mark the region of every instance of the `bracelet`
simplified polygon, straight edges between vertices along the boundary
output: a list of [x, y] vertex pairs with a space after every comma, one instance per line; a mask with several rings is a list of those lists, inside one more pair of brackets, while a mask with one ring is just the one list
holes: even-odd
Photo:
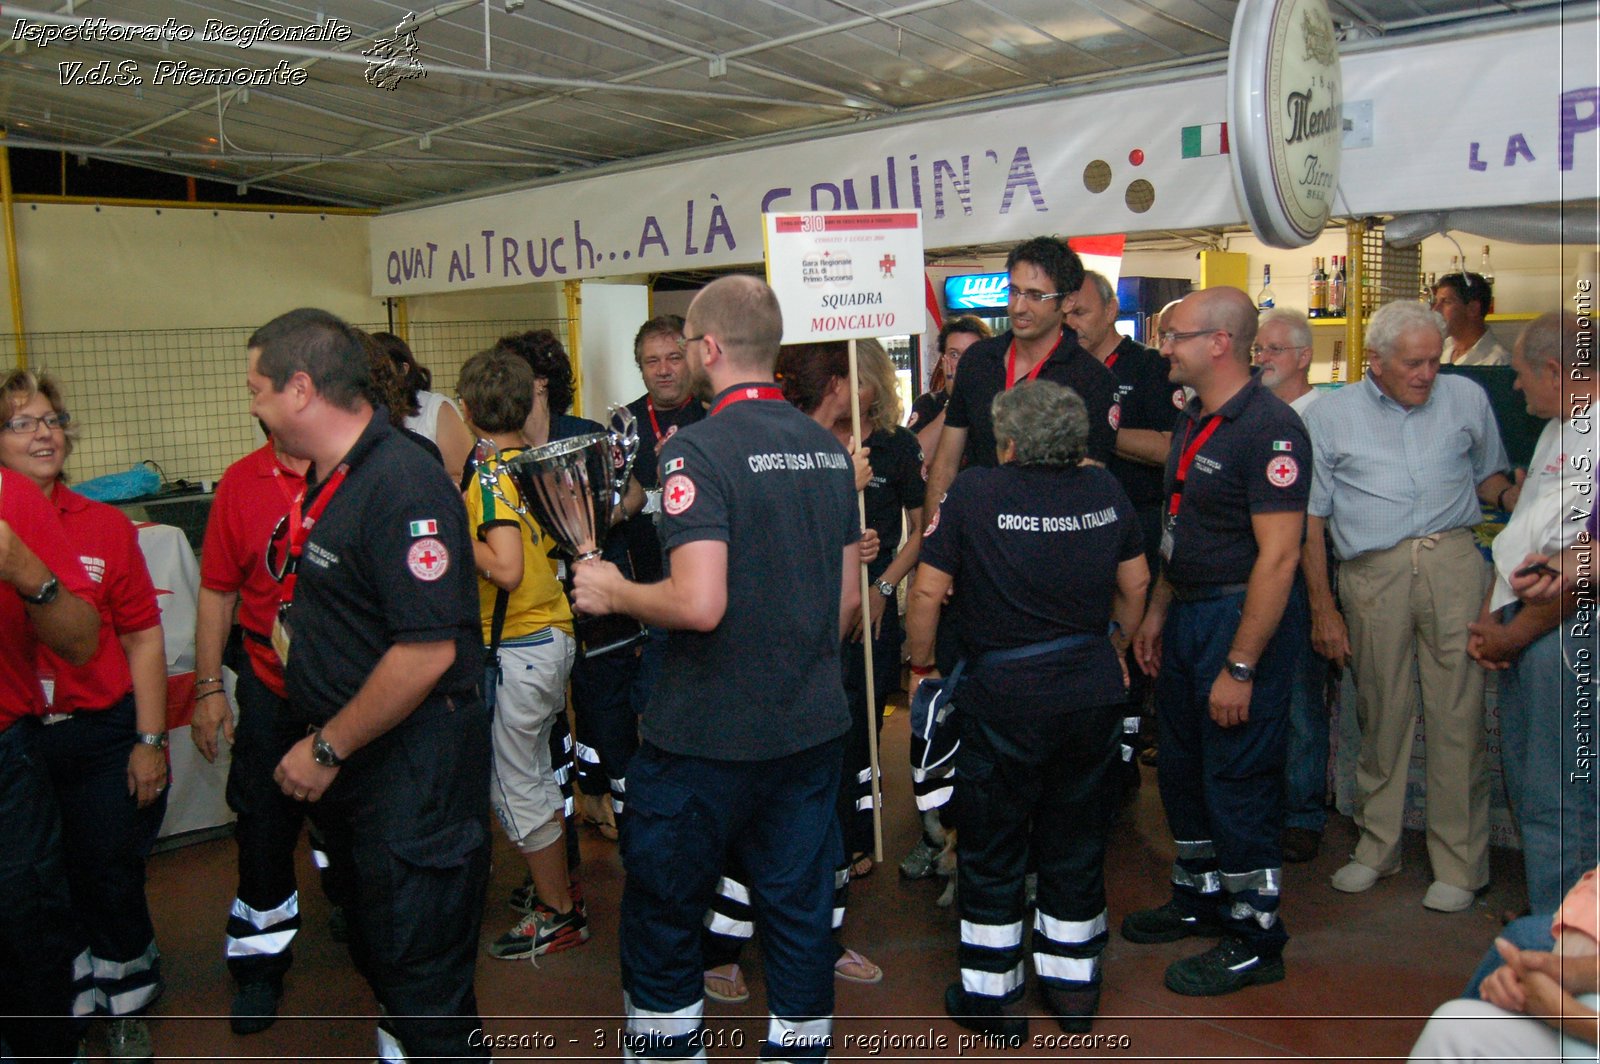
[[909, 664], [909, 670], [913, 676], [925, 676], [930, 674], [935, 670], [933, 665], [920, 666], [913, 664]]
[[215, 683], [220, 685], [224, 682], [221, 676], [208, 677], [198, 678], [195, 682], [197, 686]]
[[218, 688], [195, 695], [193, 699], [197, 702], [205, 698], [224, 693], [222, 688]]

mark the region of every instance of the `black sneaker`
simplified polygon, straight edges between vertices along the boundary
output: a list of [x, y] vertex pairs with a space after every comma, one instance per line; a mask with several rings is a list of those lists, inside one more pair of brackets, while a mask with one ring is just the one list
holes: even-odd
[[1228, 994], [1249, 986], [1281, 981], [1286, 974], [1281, 955], [1269, 957], [1261, 955], [1237, 936], [1227, 936], [1215, 946], [1200, 954], [1175, 962], [1165, 972], [1165, 985], [1174, 992], [1188, 996], [1214, 996]]
[[1156, 908], [1136, 911], [1128, 914], [1121, 923], [1121, 934], [1128, 941], [1140, 944], [1150, 944], [1174, 942], [1190, 936], [1211, 937], [1223, 935], [1226, 929], [1219, 918], [1211, 916], [1198, 916], [1187, 913], [1173, 900]]
[[574, 948], [588, 941], [590, 934], [583, 907], [577, 903], [568, 913], [561, 914], [540, 905], [489, 946], [490, 955], [500, 959], [519, 959], [538, 956]]
[[248, 1035], [264, 1031], [275, 1023], [279, 998], [281, 994], [280, 988], [267, 981], [253, 981], [239, 985], [232, 1001], [230, 1025], [232, 1032], [239, 1035]]
[[1022, 1045], [1027, 1035], [1028, 1019], [1026, 1015], [1006, 1015], [995, 1001], [971, 994], [964, 989], [960, 982], [948, 985], [944, 998], [944, 1006], [947, 1013], [960, 1026], [996, 1040], [996, 1047], [1018, 1048]]

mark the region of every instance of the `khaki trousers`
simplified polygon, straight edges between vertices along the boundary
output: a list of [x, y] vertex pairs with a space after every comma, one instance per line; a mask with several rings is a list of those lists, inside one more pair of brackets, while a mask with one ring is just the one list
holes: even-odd
[[1356, 773], [1358, 842], [1354, 860], [1385, 873], [1397, 869], [1416, 712], [1411, 668], [1415, 660], [1420, 676], [1425, 734], [1427, 846], [1435, 880], [1471, 891], [1487, 884], [1488, 783], [1483, 716], [1484, 671], [1467, 655], [1468, 625], [1477, 619], [1491, 574], [1468, 529], [1455, 529], [1359, 556], [1340, 568], [1340, 594], [1351, 642], [1361, 744]]

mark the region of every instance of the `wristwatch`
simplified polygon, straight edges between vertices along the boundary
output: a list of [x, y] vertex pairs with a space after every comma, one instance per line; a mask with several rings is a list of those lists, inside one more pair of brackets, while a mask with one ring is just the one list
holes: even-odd
[[159, 749], [166, 749], [168, 745], [168, 733], [164, 731], [155, 733], [136, 732], [136, 744], [149, 746]]
[[35, 595], [30, 595], [19, 592], [20, 597], [27, 603], [38, 606], [48, 605], [56, 599], [60, 590], [60, 584], [58, 578], [51, 573]]
[[1229, 661], [1226, 667], [1227, 674], [1233, 679], [1242, 683], [1251, 682], [1256, 674], [1256, 668], [1241, 662]]
[[332, 747], [324, 737], [322, 732], [319, 728], [313, 734], [313, 745], [312, 750], [314, 761], [321, 766], [338, 768], [344, 764], [344, 760], [338, 756]]
[[874, 586], [881, 595], [886, 598], [894, 598], [897, 594], [897, 586], [881, 579], [875, 582]]

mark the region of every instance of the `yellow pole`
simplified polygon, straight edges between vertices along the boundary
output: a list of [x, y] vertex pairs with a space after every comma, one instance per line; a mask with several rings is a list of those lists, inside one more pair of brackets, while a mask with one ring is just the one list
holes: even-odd
[[4, 216], [4, 232], [8, 281], [13, 328], [17, 351], [17, 368], [26, 369], [28, 364], [26, 341], [18, 262], [13, 204], [13, 194], [9, 161], [9, 149], [4, 145], [5, 131], [0, 129], [0, 209]]
[[394, 318], [395, 334], [410, 345], [408, 303], [407, 298], [402, 296], [394, 298]]
[[581, 281], [569, 280], [562, 283], [567, 321], [567, 348], [573, 373], [573, 402], [572, 413], [576, 416], [583, 416], [582, 390], [583, 386], [580, 355], [581, 327]]
[[1356, 220], [1347, 223], [1347, 265], [1345, 325], [1346, 383], [1360, 382], [1365, 370], [1364, 344], [1364, 321], [1370, 310], [1366, 304], [1369, 294], [1365, 281], [1367, 266], [1364, 260], [1364, 236], [1367, 228], [1363, 222]]

